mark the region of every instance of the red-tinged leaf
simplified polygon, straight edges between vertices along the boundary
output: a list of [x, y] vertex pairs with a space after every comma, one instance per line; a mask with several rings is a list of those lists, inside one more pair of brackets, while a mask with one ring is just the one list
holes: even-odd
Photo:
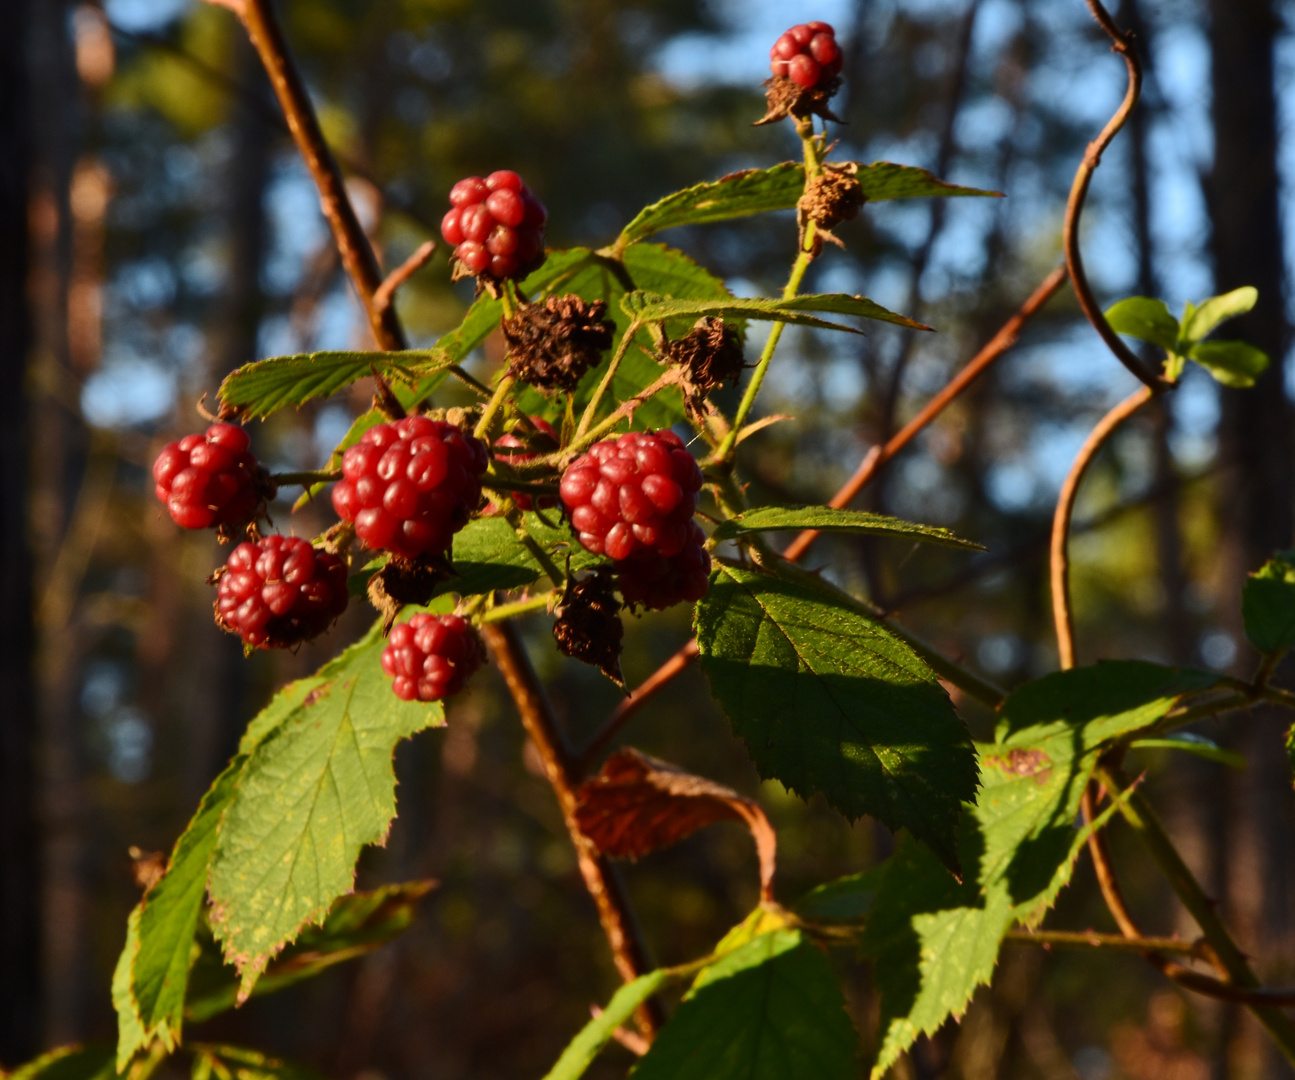
[[772, 880], [776, 865], [776, 836], [760, 805], [713, 781], [683, 771], [631, 748], [612, 754], [598, 775], [585, 783], [578, 792], [577, 821], [582, 832], [604, 853], [612, 857], [635, 858], [679, 842], [704, 826], [723, 820], [738, 820], [747, 825], [755, 841], [760, 862], [762, 899], [772, 900]]

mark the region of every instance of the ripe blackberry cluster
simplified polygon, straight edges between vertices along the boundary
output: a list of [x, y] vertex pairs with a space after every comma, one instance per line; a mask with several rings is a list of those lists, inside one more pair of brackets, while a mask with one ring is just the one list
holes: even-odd
[[696, 603], [708, 592], [711, 559], [704, 547], [705, 535], [694, 521], [688, 521], [688, 540], [677, 554], [667, 557], [650, 550], [639, 551], [617, 565], [617, 586], [624, 602], [630, 609], [639, 604], [651, 610], [662, 610], [682, 601]]
[[469, 677], [484, 663], [484, 653], [479, 639], [469, 623], [457, 615], [414, 614], [408, 622], [393, 626], [381, 658], [381, 669], [394, 679], [393, 690], [401, 700], [433, 702], [459, 692]]
[[[495, 440], [492, 456], [509, 464], [517, 464], [532, 460], [538, 455], [533, 452], [518, 452], [518, 449], [524, 449], [527, 445], [517, 434], [510, 432]], [[532, 439], [551, 441], [551, 448], [556, 450], [560, 443], [557, 433], [547, 421], [539, 417], [527, 417], [535, 430]], [[534, 509], [536, 501], [529, 495], [516, 493], [512, 495], [513, 503], [522, 511], [528, 511]], [[556, 506], [556, 499], [549, 497], [543, 497], [538, 500], [539, 508], [544, 509]]]
[[582, 545], [595, 554], [604, 554], [615, 561], [619, 587], [625, 602], [659, 610], [684, 600], [697, 601], [707, 590], [710, 559], [703, 546], [705, 537], [693, 519], [702, 482], [701, 471], [678, 437], [668, 430], [655, 433], [632, 433], [599, 443], [569, 466], [560, 483], [561, 497]]
[[337, 556], [315, 548], [305, 539], [275, 535], [241, 543], [233, 550], [224, 569], [217, 572], [218, 594], [215, 603], [216, 623], [224, 629], [238, 635], [251, 647], [289, 647], [319, 635], [347, 608], [348, 598], [346, 564]]
[[249, 450], [250, 438], [245, 430], [235, 425], [221, 422], [211, 425], [204, 434], [191, 434], [164, 447], [153, 466], [156, 497], [165, 504], [172, 519], [183, 528], [198, 529], [222, 525], [243, 526], [255, 518], [263, 500], [270, 492], [268, 479]]
[[455, 246], [453, 256], [467, 273], [503, 280], [526, 270], [542, 255], [547, 210], [525, 185], [518, 174], [510, 170], [499, 170], [484, 178], [470, 177], [456, 183], [448, 195], [452, 207], [442, 218], [441, 231], [446, 242]]
[[343, 520], [354, 522], [356, 534], [369, 548], [412, 559], [426, 553], [445, 552], [451, 547], [453, 534], [466, 525], [481, 499], [481, 477], [489, 464], [485, 445], [453, 424], [413, 415], [395, 422], [376, 425], [342, 456], [343, 479], [335, 485], [332, 494], [333, 507]]
[[787, 77], [803, 89], [817, 88], [840, 74], [843, 59], [841, 51], [835, 39], [835, 31], [830, 24], [817, 21], [794, 26], [779, 37], [770, 51], [771, 69], [774, 75]]

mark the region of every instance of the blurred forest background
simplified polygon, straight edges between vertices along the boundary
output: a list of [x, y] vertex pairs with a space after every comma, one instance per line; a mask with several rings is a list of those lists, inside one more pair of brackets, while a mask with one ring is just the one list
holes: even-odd
[[[203, 426], [194, 403], [235, 366], [267, 355], [372, 345], [257, 60], [228, 10], [182, 0], [0, 0], [0, 806], [0, 1062], [9, 1067], [54, 1044], [116, 1037], [108, 985], [137, 887], [128, 850], [167, 851], [253, 714], [284, 681], [310, 672], [369, 621], [358, 606], [320, 642], [248, 661], [212, 623], [208, 575], [222, 557], [211, 535], [181, 535], [154, 500], [148, 469], [162, 442]], [[681, 186], [796, 155], [789, 127], [758, 127], [769, 43], [794, 21], [829, 19], [848, 44], [838, 157], [907, 162], [1008, 197], [869, 206], [811, 269], [808, 290], [858, 292], [937, 327], [924, 337], [877, 324], [864, 339], [788, 331], [760, 407], [792, 416], [745, 443], [741, 466], [762, 499], [820, 501], [964, 363], [1059, 260], [1062, 205], [1080, 154], [1124, 93], [1124, 71], [1079, 0], [418, 0], [285, 0], [281, 7], [329, 136], [388, 269], [433, 235], [454, 180], [501, 167], [517, 168], [550, 207], [550, 245], [606, 243], [639, 207]], [[1256, 391], [1223, 390], [1194, 368], [1179, 391], [1124, 429], [1085, 486], [1074, 552], [1081, 661], [1136, 656], [1250, 674], [1254, 659], [1239, 631], [1239, 586], [1274, 548], [1290, 546], [1295, 498], [1287, 223], [1295, 180], [1295, 7], [1270, 0], [1122, 0], [1116, 17], [1137, 32], [1148, 72], [1143, 103], [1097, 173], [1083, 245], [1100, 299], [1162, 295], [1171, 305], [1252, 283], [1262, 300], [1236, 333], [1275, 358]], [[194, 1030], [301, 1060], [340, 1080], [470, 1080], [540, 1076], [617, 980], [549, 789], [497, 678], [481, 677], [451, 706], [447, 729], [424, 733], [398, 750], [400, 816], [386, 848], [365, 854], [359, 884], [437, 877], [413, 928], [385, 950]], [[1062, 292], [1007, 354], [867, 490], [867, 507], [950, 527], [988, 547], [983, 555], [825, 538], [813, 560], [985, 675], [1008, 686], [1056, 667], [1045, 577], [1047, 530], [1058, 485], [1092, 423], [1134, 386]], [[995, 986], [899, 1067], [903, 1076], [1191, 1080], [1287, 1076], [1242, 1012], [1181, 993], [1132, 956], [1041, 952], [1008, 945]], [[1176, 838], [1270, 983], [1295, 982], [1295, 819], [1280, 722], [1255, 709], [1243, 722], [1199, 729], [1247, 755], [1246, 773], [1193, 758], [1144, 757]], [[761, 798], [780, 830], [782, 898], [885, 857], [890, 835], [759, 781], [694, 669], [635, 716], [623, 739]], [[756, 900], [754, 856], [741, 830], [718, 829], [624, 870], [657, 961], [701, 956]], [[781, 288], [796, 236], [789, 214], [664, 235], [747, 294]], [[255, 425], [255, 450], [274, 470], [316, 468], [367, 400], [363, 384], [351, 396]], [[577, 740], [587, 738], [619, 700], [610, 683], [553, 652], [542, 616], [525, 623], [534, 656]], [[419, 345], [455, 324], [471, 294], [448, 283], [444, 250], [399, 293], [399, 313]], [[625, 672], [633, 685], [688, 639], [688, 611], [628, 621]], [[1193, 931], [1166, 888], [1123, 847], [1113, 836], [1133, 905], [1148, 932]], [[1085, 863], [1049, 925], [1111, 930]], [[278, 502], [275, 524], [313, 536], [332, 511]], [[846, 976], [861, 1031], [876, 1022], [865, 966]], [[621, 1075], [632, 1058], [613, 1048], [598, 1075]], [[473, 363], [484, 378], [500, 360], [492, 342]], [[975, 735], [989, 734], [990, 717], [963, 702]]]

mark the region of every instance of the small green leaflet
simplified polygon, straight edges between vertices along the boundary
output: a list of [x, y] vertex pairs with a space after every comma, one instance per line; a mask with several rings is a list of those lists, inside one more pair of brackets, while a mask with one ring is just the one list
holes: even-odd
[[906, 643], [807, 575], [791, 580], [720, 563], [714, 571], [710, 591], [696, 607], [696, 628], [702, 665], [712, 691], [747, 746], [762, 777], [777, 779], [804, 798], [821, 792], [832, 806], [852, 819], [870, 813], [894, 830], [905, 826], [938, 853], [944, 864], [957, 873], [956, 826], [963, 802], [975, 798], [977, 769], [970, 737], [934, 674]]
[[1186, 355], [1203, 367], [1221, 384], [1236, 388], [1245, 388], [1253, 386], [1256, 380], [1269, 366], [1269, 357], [1262, 351], [1241, 341], [1205, 341], [1192, 346]]
[[1191, 305], [1184, 313], [1181, 337], [1184, 343], [1196, 343], [1203, 339], [1223, 322], [1244, 314], [1253, 309], [1258, 299], [1258, 290], [1251, 286], [1244, 286], [1230, 292], [1209, 298], [1198, 305]]
[[1268, 653], [1295, 648], [1295, 549], [1279, 552], [1261, 568], [1249, 576], [1242, 593], [1242, 611], [1246, 636], [1259, 652]]
[[864, 297], [841, 294], [805, 295], [784, 299], [757, 299], [731, 298], [711, 300], [657, 299], [644, 303], [641, 294], [630, 293], [622, 301], [622, 307], [632, 312], [636, 320], [642, 323], [684, 318], [691, 319], [708, 316], [779, 321], [818, 328], [860, 333], [856, 328], [816, 317], [812, 312], [824, 312], [878, 320], [914, 329], [931, 330], [930, 327], [888, 310]]
[[1179, 324], [1162, 300], [1143, 297], [1130, 297], [1116, 303], [1105, 312], [1108, 322], [1115, 331], [1155, 344], [1171, 353], [1178, 347]]
[[810, 529], [892, 536], [914, 540], [925, 540], [946, 545], [983, 551], [982, 546], [961, 538], [944, 528], [913, 523], [871, 512], [837, 509], [827, 506], [769, 506], [747, 511], [721, 523], [713, 532], [713, 538], [720, 540], [734, 539], [753, 532]]
[[644, 975], [621, 987], [612, 998], [603, 1012], [587, 1024], [567, 1047], [543, 1080], [574, 1080], [583, 1075], [596, 1056], [611, 1038], [616, 1028], [624, 1024], [641, 1004], [670, 980], [672, 976], [667, 970], [660, 969]]
[[1224, 749], [1205, 737], [1187, 732], [1180, 732], [1172, 736], [1140, 739], [1133, 741], [1130, 745], [1130, 749], [1171, 749], [1178, 750], [1237, 769], [1246, 767], [1246, 758], [1238, 752]]
[[249, 752], [233, 801], [224, 816], [210, 870], [211, 927], [226, 956], [241, 972], [240, 999], [249, 994], [271, 958], [307, 924], [321, 920], [337, 897], [353, 888], [355, 864], [363, 845], [382, 842], [396, 809], [392, 755], [396, 743], [424, 728], [444, 723], [442, 705], [401, 701], [393, 695], [378, 662], [384, 643], [376, 623], [367, 635], [324, 666], [315, 676], [293, 683], [280, 692], [293, 703], [270, 731], [261, 734], [255, 721], [251, 729], [264, 738]]
[[213, 783], [185, 831], [177, 841], [163, 876], [153, 885], [130, 916], [126, 942], [113, 979], [113, 1000], [118, 1016], [117, 1066], [123, 1069], [133, 1055], [157, 1037], [170, 1050], [180, 1041], [186, 992], [195, 934], [206, 894], [208, 866], [216, 844], [220, 822], [234, 798], [235, 791], [246, 757], [239, 753]]
[[[614, 324], [614, 339], [618, 341], [632, 322], [618, 303], [625, 293], [639, 289], [679, 299], [723, 300], [731, 298], [723, 282], [683, 253], [656, 243], [635, 244], [624, 252], [623, 260], [592, 254], [555, 288], [554, 292], [573, 293], [588, 301], [603, 299], [608, 303], [605, 317]], [[652, 338], [646, 328], [639, 333], [623, 358], [612, 383], [607, 409], [640, 393], [665, 370], [648, 355], [652, 350]], [[671, 387], [635, 410], [635, 428], [665, 428], [683, 418], [682, 396]], [[560, 427], [563, 416], [561, 396], [547, 397], [528, 387], [517, 398], [517, 407], [527, 414], [541, 416]], [[590, 400], [610, 361], [610, 351], [599, 366], [585, 373], [573, 395], [576, 413]], [[687, 333], [696, 317], [669, 320], [664, 328], [673, 339]]]
[[4, 1075], [6, 1080], [117, 1080], [111, 1047], [97, 1044], [64, 1046], [48, 1052]]
[[237, 409], [243, 418], [265, 417], [284, 407], [301, 405], [314, 398], [328, 396], [359, 379], [375, 373], [383, 378], [413, 383], [416, 379], [437, 373], [455, 362], [447, 353], [434, 349], [385, 352], [323, 352], [275, 357], [244, 365], [225, 377], [218, 394], [225, 405]]
[[[316, 975], [327, 968], [371, 952], [406, 930], [413, 921], [419, 902], [437, 884], [429, 879], [392, 885], [344, 896], [335, 901], [322, 926], [308, 928], [274, 960], [255, 987], [253, 997], [269, 994]], [[204, 937], [202, 950], [189, 974], [190, 989], [185, 1010], [186, 1022], [200, 1022], [236, 1006], [238, 981], [229, 967], [225, 965], [212, 939]]]
[[[617, 243], [621, 247], [637, 242], [657, 231], [677, 226], [706, 224], [765, 212], [794, 209], [804, 189], [804, 167], [800, 163], [786, 162], [767, 169], [748, 169], [676, 192], [643, 209], [624, 229]], [[939, 196], [995, 196], [1000, 193], [952, 185], [938, 179], [925, 169], [885, 162], [857, 166], [856, 176], [868, 201], [882, 201], [899, 198]]]
[[871, 1076], [877, 1080], [919, 1035], [935, 1031], [949, 1016], [959, 1014], [977, 987], [991, 979], [1003, 934], [1016, 922], [1036, 926], [1068, 880], [1087, 831], [1073, 827], [1082, 793], [1105, 742], [1145, 728], [1168, 713], [1181, 694], [1208, 688], [1216, 679], [1207, 674], [1137, 662], [1112, 662], [1050, 675], [1020, 688], [1003, 702], [997, 743], [979, 745], [982, 786], [976, 806], [967, 806], [959, 827], [958, 844], [968, 880], [954, 883], [931, 853], [914, 843], [902, 842], [887, 867], [869, 915], [862, 947], [876, 957], [876, 978], [882, 997], [881, 1044]]
[[759, 936], [703, 969], [674, 1015], [630, 1074], [633, 1080], [852, 1080], [857, 1074], [859, 1052], [858, 1039], [839, 986], [825, 955], [797, 930], [777, 930]]

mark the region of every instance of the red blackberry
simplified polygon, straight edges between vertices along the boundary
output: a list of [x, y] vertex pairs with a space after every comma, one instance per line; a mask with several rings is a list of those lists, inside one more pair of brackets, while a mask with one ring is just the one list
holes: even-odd
[[195, 529], [224, 525], [243, 526], [256, 517], [262, 501], [270, 492], [268, 479], [249, 450], [250, 438], [245, 430], [235, 425], [219, 422], [210, 426], [204, 434], [191, 434], [164, 447], [153, 466], [156, 497], [165, 504], [171, 517], [181, 527]]
[[479, 639], [470, 624], [457, 615], [414, 614], [408, 622], [393, 627], [381, 657], [382, 670], [394, 678], [393, 691], [404, 701], [418, 700], [432, 702], [460, 692], [469, 677], [484, 663], [484, 652]]
[[346, 565], [337, 556], [313, 547], [306, 539], [273, 535], [254, 542], [243, 542], [233, 550], [225, 567], [217, 573], [218, 593], [215, 605], [216, 623], [227, 631], [238, 634], [247, 645], [258, 647], [289, 647], [319, 635], [346, 609], [348, 601]]
[[673, 556], [667, 557], [650, 550], [639, 551], [617, 565], [617, 585], [626, 606], [632, 607], [640, 604], [649, 609], [662, 610], [683, 601], [696, 603], [708, 592], [711, 558], [703, 545], [706, 536], [694, 521], [688, 521], [688, 538], [681, 550]]
[[770, 52], [771, 70], [775, 76], [785, 76], [804, 89], [817, 87], [838, 75], [842, 66], [843, 57], [835, 38], [835, 31], [831, 25], [817, 21], [792, 27], [777, 39]]
[[[512, 431], [498, 438], [494, 443], [493, 456], [509, 464], [520, 463], [532, 460], [538, 455], [533, 452], [516, 452], [516, 448], [524, 448], [528, 445]], [[557, 433], [547, 421], [539, 417], [527, 417], [535, 430], [533, 440], [542, 444], [547, 440], [551, 443], [551, 449], [557, 449], [560, 443]], [[534, 509], [535, 501], [531, 496], [520, 493], [513, 493], [512, 498], [519, 510], [528, 511]], [[550, 496], [538, 499], [539, 508], [544, 509], [555, 507], [558, 501]], [[490, 511], [495, 509], [492, 503]]]
[[343, 479], [334, 486], [331, 500], [341, 519], [354, 522], [356, 534], [368, 547], [411, 559], [428, 552], [446, 552], [451, 546], [453, 534], [465, 525], [481, 499], [480, 477], [489, 465], [485, 444], [451, 424], [413, 415], [395, 422], [376, 425], [342, 455]]
[[485, 275], [498, 280], [514, 276], [530, 267], [541, 257], [547, 212], [543, 205], [525, 185], [518, 174], [509, 170], [499, 170], [484, 178], [470, 177], [456, 183], [448, 195], [452, 207], [442, 218], [441, 229], [445, 242], [455, 246], [453, 257], [467, 273]]
[[569, 466], [562, 479], [559, 491], [584, 548], [619, 562], [644, 549], [668, 558], [677, 554], [687, 545], [702, 479], [699, 468], [679, 437], [669, 430], [654, 433], [633, 433], [598, 443]]

